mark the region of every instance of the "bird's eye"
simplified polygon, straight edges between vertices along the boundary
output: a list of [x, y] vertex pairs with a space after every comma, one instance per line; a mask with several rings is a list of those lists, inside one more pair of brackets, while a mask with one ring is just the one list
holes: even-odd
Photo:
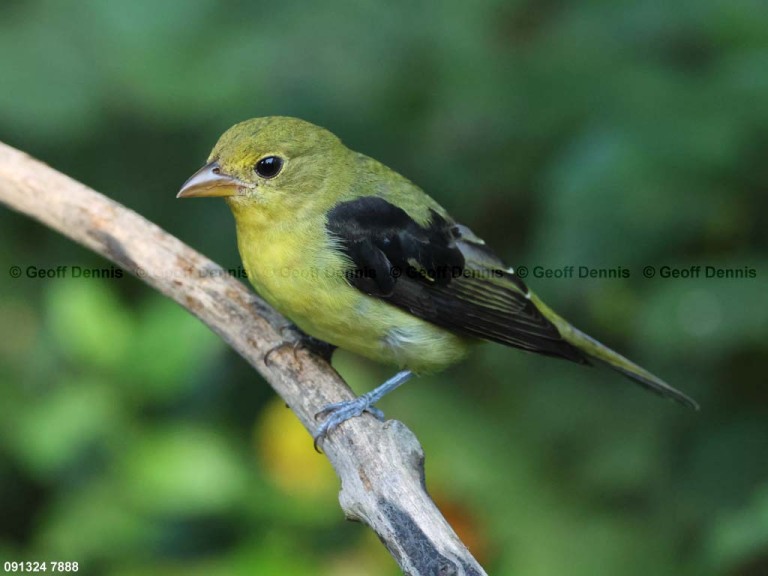
[[255, 166], [254, 169], [258, 175], [264, 178], [273, 178], [279, 173], [283, 165], [283, 160], [276, 156], [267, 156], [258, 161]]

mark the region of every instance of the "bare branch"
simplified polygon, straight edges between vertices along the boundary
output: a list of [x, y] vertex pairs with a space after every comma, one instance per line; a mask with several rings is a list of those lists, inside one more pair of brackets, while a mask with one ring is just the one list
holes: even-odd
[[[0, 143], [0, 202], [31, 217], [109, 259], [196, 315], [263, 375], [312, 434], [318, 426], [313, 416], [329, 403], [353, 398], [353, 393], [326, 362], [301, 349], [296, 355], [290, 346], [273, 352], [268, 365], [263, 361], [265, 353], [283, 341], [280, 330], [286, 321], [243, 285], [211, 261], [134, 212], [15, 149]], [[424, 484], [423, 451], [415, 436], [398, 421], [380, 422], [369, 415], [349, 420], [327, 438], [322, 447], [341, 480], [340, 503], [347, 518], [366, 522], [379, 536], [406, 575], [483, 575], [484, 571], [450, 527], [427, 494]]]

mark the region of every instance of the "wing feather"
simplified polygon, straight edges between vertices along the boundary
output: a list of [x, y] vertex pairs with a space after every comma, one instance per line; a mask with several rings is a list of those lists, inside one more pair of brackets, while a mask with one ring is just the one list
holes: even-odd
[[529, 298], [526, 285], [466, 227], [458, 225], [433, 210], [427, 226], [420, 225], [402, 209], [379, 197], [363, 197], [337, 204], [328, 216], [327, 228], [350, 260], [350, 272], [347, 277], [350, 284], [371, 296], [380, 298], [421, 318], [459, 334], [492, 341], [547, 355], [558, 356], [580, 363], [588, 363], [586, 357], [576, 348], [564, 340], [557, 328], [543, 315]]

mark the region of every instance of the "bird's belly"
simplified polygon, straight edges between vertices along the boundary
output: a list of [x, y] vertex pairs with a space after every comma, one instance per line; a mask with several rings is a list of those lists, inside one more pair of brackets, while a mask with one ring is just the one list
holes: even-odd
[[327, 262], [323, 266], [303, 265], [299, 262], [276, 258], [274, 254], [267, 258], [245, 263], [249, 278], [260, 295], [307, 334], [334, 345], [377, 361], [391, 364], [420, 373], [436, 372], [462, 359], [468, 351], [468, 340], [425, 321], [383, 301], [366, 295], [346, 283], [343, 276], [343, 267]]
[[382, 300], [368, 296], [350, 285], [345, 278], [348, 262], [328, 241], [326, 235], [316, 232], [324, 230], [324, 224], [298, 218], [294, 227], [238, 226], [238, 245], [249, 280], [264, 299], [306, 333], [316, 338], [377, 361], [394, 364], [418, 373], [434, 372], [462, 359], [468, 351], [468, 340], [417, 317]]
[[352, 308], [341, 306], [335, 309], [333, 317], [311, 314], [293, 320], [299, 327], [309, 334], [340, 347], [377, 361], [395, 365], [419, 373], [427, 373], [439, 371], [465, 357], [468, 351], [468, 341], [446, 330], [425, 321], [380, 300], [361, 294]]

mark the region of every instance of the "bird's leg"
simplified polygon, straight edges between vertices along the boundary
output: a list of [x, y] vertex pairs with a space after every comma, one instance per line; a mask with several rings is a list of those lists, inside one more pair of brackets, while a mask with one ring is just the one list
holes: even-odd
[[330, 362], [336, 346], [319, 339], [313, 337], [305, 333], [294, 324], [288, 323], [280, 328], [281, 335], [284, 339], [280, 343], [268, 350], [264, 356], [264, 364], [269, 365], [269, 357], [277, 351], [287, 346], [292, 346], [295, 354], [299, 347], [302, 347]]
[[363, 394], [352, 400], [329, 404], [315, 415], [316, 419], [325, 417], [326, 419], [319, 428], [313, 439], [316, 451], [319, 444], [327, 435], [331, 431], [350, 418], [359, 416], [364, 412], [369, 412], [380, 420], [384, 420], [384, 413], [373, 406], [380, 399], [410, 379], [414, 374], [409, 370], [404, 370], [399, 372], [372, 391]]

